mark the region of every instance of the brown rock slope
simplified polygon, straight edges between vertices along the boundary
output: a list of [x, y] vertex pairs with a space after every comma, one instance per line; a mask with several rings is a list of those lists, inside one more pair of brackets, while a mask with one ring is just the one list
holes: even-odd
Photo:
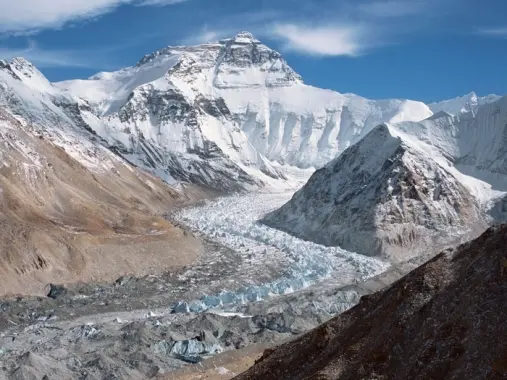
[[359, 305], [298, 339], [266, 352], [260, 360], [248, 371], [236, 378], [240, 380], [283, 380], [374, 379], [379, 380], [434, 379], [507, 379], [507, 224], [490, 229], [477, 239], [454, 250], [444, 252], [381, 292], [362, 298]]
[[44, 294], [45, 285], [51, 282], [63, 283], [96, 280], [110, 280], [126, 273], [141, 275], [192, 262], [202, 249], [201, 243], [178, 227], [172, 225], [158, 215], [185, 201], [183, 191], [175, 191], [159, 179], [135, 168], [106, 149], [97, 145], [96, 152], [84, 152], [81, 156], [95, 160], [99, 163], [94, 170], [66, 153], [66, 149], [52, 142], [52, 136], [41, 135], [37, 130], [21, 123], [8, 113], [0, 109], [0, 294]]

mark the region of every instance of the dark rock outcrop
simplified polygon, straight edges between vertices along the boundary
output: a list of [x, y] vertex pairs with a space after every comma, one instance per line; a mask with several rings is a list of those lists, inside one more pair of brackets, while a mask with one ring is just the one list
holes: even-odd
[[359, 305], [298, 339], [266, 352], [252, 368], [236, 378], [240, 380], [293, 380], [304, 379], [308, 380], [383, 379], [387, 380], [424, 379], [507, 379], [507, 244], [507, 224], [491, 228], [478, 238], [455, 249], [445, 251], [383, 291], [362, 298]]

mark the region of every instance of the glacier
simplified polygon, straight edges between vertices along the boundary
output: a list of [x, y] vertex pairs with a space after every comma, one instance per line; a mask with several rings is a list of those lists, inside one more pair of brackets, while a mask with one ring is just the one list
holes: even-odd
[[233, 278], [229, 279], [229, 287], [223, 287], [228, 281], [222, 277], [218, 289], [210, 285], [210, 290], [202, 289], [202, 297], [192, 300], [182, 300], [171, 307], [174, 313], [200, 312], [210, 309], [220, 309], [228, 311], [235, 311], [237, 306], [268, 299], [273, 296], [289, 294], [306, 288], [323, 280], [333, 278], [336, 287], [358, 283], [383, 272], [389, 268], [390, 263], [380, 258], [364, 256], [335, 247], [327, 247], [299, 239], [286, 233], [266, 226], [258, 222], [261, 217], [286, 202], [292, 196], [293, 191], [277, 192], [271, 188], [272, 193], [267, 191], [226, 197], [208, 202], [204, 205], [183, 209], [172, 217], [202, 236], [216, 241], [240, 254], [243, 258], [238, 264]]

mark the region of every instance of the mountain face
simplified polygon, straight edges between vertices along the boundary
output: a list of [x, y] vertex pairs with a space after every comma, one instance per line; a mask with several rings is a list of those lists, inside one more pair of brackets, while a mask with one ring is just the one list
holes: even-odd
[[90, 107], [90, 111], [83, 112], [85, 119], [93, 130], [130, 161], [154, 172], [168, 180], [187, 181], [225, 190], [257, 187], [274, 179], [285, 179], [280, 165], [286, 164], [305, 168], [324, 165], [351, 144], [357, 141], [380, 122], [419, 121], [433, 114], [424, 103], [402, 100], [373, 101], [354, 95], [346, 95], [305, 85], [298, 74], [293, 71], [279, 53], [262, 44], [247, 32], [214, 43], [187, 47], [168, 47], [146, 56], [134, 66], [111, 73], [100, 73], [87, 80], [74, 80], [53, 84], [64, 92], [83, 99]]
[[454, 116], [443, 113], [439, 113], [426, 120], [417, 123], [403, 122], [397, 124], [397, 128], [419, 140], [435, 148], [443, 155], [462, 173], [489, 183], [494, 190], [507, 191], [507, 97], [503, 97], [494, 102], [484, 104], [472, 112]]
[[[34, 66], [22, 59], [16, 59], [11, 62], [0, 61], [0, 257], [0, 294], [16, 293], [43, 294], [45, 285], [51, 282], [68, 282], [113, 279], [127, 272], [142, 274], [183, 264], [196, 257], [202, 247], [199, 241], [157, 215], [183, 203], [194, 189], [172, 188], [160, 179], [134, 167], [108, 148], [104, 141], [92, 130], [81, 115], [90, 109], [86, 102], [55, 89]], [[149, 252], [139, 255], [147, 247]]]
[[400, 259], [439, 249], [478, 234], [492, 220], [505, 221], [505, 196], [507, 189], [507, 96], [492, 103], [486, 103], [474, 111], [453, 116], [442, 111], [421, 122], [403, 122], [392, 125], [381, 125], [321, 170], [317, 171], [305, 186], [286, 205], [264, 217], [264, 223], [312, 241], [328, 245], [335, 245], [364, 254], [381, 254]]
[[[462, 182], [462, 177], [438, 151], [388, 125], [380, 125], [358, 143], [345, 151], [342, 155], [315, 173], [301, 190], [297, 192], [289, 202], [263, 219], [264, 223], [308, 240], [326, 245], [337, 246], [367, 255], [386, 255], [395, 260], [403, 261], [415, 256], [427, 253], [481, 232], [487, 225], [487, 217], [483, 212], [479, 201], [472, 193], [472, 189]], [[482, 182], [469, 178], [470, 183], [480, 187]]]
[[473, 242], [465, 244], [453, 251], [446, 251], [384, 290], [370, 296], [362, 297], [359, 305], [295, 340], [266, 351], [251, 369], [235, 378], [239, 380], [304, 380], [429, 379], [487, 379], [498, 380], [507, 378], [506, 348], [503, 337], [507, 336], [507, 308], [503, 307], [507, 294], [507, 226], [503, 225], [489, 230]]

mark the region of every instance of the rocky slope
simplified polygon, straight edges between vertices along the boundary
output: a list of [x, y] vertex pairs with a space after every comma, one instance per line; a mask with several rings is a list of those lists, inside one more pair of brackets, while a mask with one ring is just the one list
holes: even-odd
[[298, 236], [326, 245], [337, 246], [368, 255], [387, 255], [392, 258], [402, 260], [425, 253], [432, 247], [437, 248], [457, 240], [462, 235], [473, 234], [476, 228], [479, 232], [486, 224], [479, 205], [468, 189], [455, 177], [456, 173], [440, 164], [417, 143], [388, 125], [381, 125], [331, 163], [314, 174], [306, 185], [293, 196], [292, 200], [263, 219], [264, 223], [287, 231]]
[[477, 236], [493, 218], [505, 221], [501, 199], [507, 193], [507, 143], [505, 139], [507, 116], [507, 97], [480, 107], [473, 113], [467, 113], [456, 116], [440, 113], [420, 122], [409, 122], [379, 126], [362, 140], [324, 168], [316, 172], [305, 186], [286, 205], [263, 218], [264, 223], [312, 241], [328, 245], [336, 245], [368, 255], [382, 254], [401, 259], [438, 250], [464, 239]]
[[77, 99], [59, 94], [32, 65], [19, 59], [10, 62], [0, 62], [0, 225], [0, 257], [0, 294], [13, 293], [43, 294], [45, 285], [51, 282], [71, 282], [114, 278], [126, 272], [142, 274], [192, 262], [202, 249], [199, 241], [158, 216], [186, 200], [186, 196], [192, 196], [193, 188], [172, 188], [155, 176], [137, 169], [105, 147], [102, 140], [91, 131], [80, 117], [80, 109], [87, 106]]
[[490, 229], [477, 239], [454, 250], [446, 251], [383, 291], [362, 298], [359, 305], [296, 340], [271, 350], [267, 350], [252, 368], [235, 379], [241, 380], [283, 380], [408, 379], [507, 379], [507, 352], [504, 338], [507, 334], [507, 309], [503, 306], [507, 295], [507, 225]]

